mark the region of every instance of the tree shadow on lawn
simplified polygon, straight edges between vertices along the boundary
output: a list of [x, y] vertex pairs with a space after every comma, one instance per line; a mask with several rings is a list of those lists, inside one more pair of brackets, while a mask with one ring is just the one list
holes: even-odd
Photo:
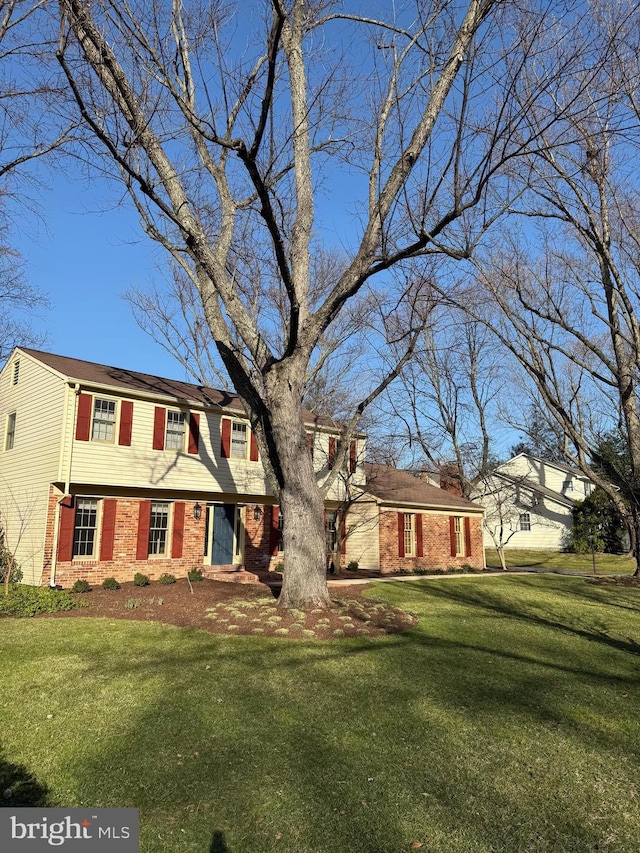
[[[123, 731], [93, 747], [90, 741], [77, 759], [78, 799], [97, 805], [139, 806], [143, 833], [146, 816], [170, 808], [168, 827], [162, 824], [163, 844], [147, 836], [144, 849], [252, 853], [350, 850], [356, 853], [397, 853], [417, 840], [435, 851], [456, 849], [441, 839], [460, 837], [459, 849], [595, 851], [609, 832], [608, 817], [590, 826], [584, 819], [585, 801], [574, 802], [569, 782], [561, 798], [548, 793], [543, 777], [549, 768], [532, 768], [533, 783], [523, 768], [523, 788], [506, 786], [503, 766], [486, 763], [482, 747], [472, 740], [477, 756], [467, 755], [468, 732], [456, 723], [470, 706], [479, 717], [466, 722], [474, 731], [499, 711], [504, 719], [511, 709], [538, 714], [540, 723], [563, 720], [555, 709], [561, 677], [551, 685], [546, 670], [518, 677], [520, 656], [504, 653], [513, 683], [507, 687], [481, 664], [486, 651], [441, 641], [415, 631], [380, 642], [302, 643], [288, 641], [225, 643], [195, 631], [188, 634], [193, 647], [174, 656], [144, 644], [154, 637], [142, 625], [133, 634], [129, 654], [116, 658], [108, 652], [108, 632], [102, 632], [104, 656], [85, 652], [87, 675], [110, 679], [134, 672], [141, 680], [161, 673], [165, 687], [147, 705], [132, 706]], [[548, 821], [541, 826], [537, 812], [543, 802]], [[442, 846], [430, 845], [430, 832], [442, 840]], [[84, 656], [79, 638], [74, 653]], [[218, 652], [225, 663], [216, 669]]]
[[25, 766], [7, 761], [0, 746], [0, 807], [10, 808], [15, 807], [47, 807], [49, 803], [49, 791], [46, 785], [39, 781]]
[[[537, 600], [530, 609], [508, 596], [508, 584], [512, 579], [503, 577], [501, 581], [506, 584], [500, 594], [488, 589], [483, 578], [474, 583], [464, 580], [457, 583], [447, 581], [441, 584], [435, 584], [431, 582], [404, 582], [403, 587], [445, 601], [482, 610], [491, 613], [526, 622], [530, 624], [567, 633], [588, 641], [601, 643], [617, 651], [640, 656], [640, 643], [633, 638], [619, 639], [585, 621], [581, 624], [572, 623], [567, 612], [563, 621], [555, 611], [543, 610], [544, 604]], [[563, 581], [549, 581], [554, 593], [560, 593], [575, 604], [576, 598], [583, 598], [587, 604], [599, 603], [604, 607], [612, 606], [606, 594], [595, 595], [590, 591], [573, 584], [569, 590]], [[528, 585], [534, 590], [544, 591], [539, 584], [518, 578], [516, 582], [520, 588], [524, 585]]]

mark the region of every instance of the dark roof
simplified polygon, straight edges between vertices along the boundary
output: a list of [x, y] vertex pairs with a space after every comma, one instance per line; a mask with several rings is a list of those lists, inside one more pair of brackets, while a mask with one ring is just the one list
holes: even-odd
[[[232, 409], [244, 414], [245, 409], [240, 397], [235, 393], [210, 388], [206, 386], [166, 378], [130, 370], [20, 347], [20, 350], [67, 377], [82, 383], [109, 386], [126, 391], [133, 391], [144, 394], [154, 394], [184, 402], [191, 401], [210, 407]], [[319, 426], [338, 427], [332, 419], [307, 411], [303, 411], [304, 422], [309, 424], [313, 423]]]
[[479, 512], [483, 510], [480, 505], [417, 478], [403, 471], [384, 465], [376, 463], [365, 463], [365, 468], [368, 491], [383, 502], [407, 505], [418, 505], [435, 509], [456, 509]]

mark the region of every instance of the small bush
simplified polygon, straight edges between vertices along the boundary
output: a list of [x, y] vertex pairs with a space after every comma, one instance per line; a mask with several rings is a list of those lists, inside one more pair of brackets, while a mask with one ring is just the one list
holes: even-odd
[[71, 589], [71, 593], [87, 593], [92, 591], [92, 588], [87, 580], [83, 579], [76, 580]]
[[188, 573], [188, 577], [191, 582], [202, 581], [203, 579], [203, 573], [201, 569], [197, 568], [192, 568]]
[[[4, 584], [9, 561], [9, 552], [4, 548], [0, 546], [0, 584]], [[11, 574], [10, 583], [19, 583], [23, 578], [23, 573], [20, 567], [15, 562]]]
[[143, 602], [139, 599], [129, 598], [124, 605], [128, 609], [135, 609], [140, 607]]
[[37, 587], [22, 585], [12, 586], [9, 596], [0, 595], [0, 616], [27, 617], [32, 617], [42, 613], [51, 613], [73, 609], [81, 603], [71, 595], [69, 591], [51, 589], [46, 587]]
[[105, 578], [102, 584], [103, 589], [112, 590], [116, 590], [121, 588], [121, 586], [118, 582], [114, 577], [108, 577], [110, 578]]
[[134, 576], [133, 583], [137, 586], [141, 587], [149, 585], [150, 583], [149, 577], [143, 573], [137, 572]]
[[359, 567], [359, 564], [357, 560], [351, 560], [346, 567], [346, 571], [354, 572], [358, 571]]
[[159, 577], [157, 583], [164, 585], [168, 585], [176, 583], [176, 579], [175, 575], [168, 573], [164, 573]]
[[279, 562], [274, 566], [273, 571], [276, 572], [283, 573], [284, 571], [284, 564], [283, 562]]

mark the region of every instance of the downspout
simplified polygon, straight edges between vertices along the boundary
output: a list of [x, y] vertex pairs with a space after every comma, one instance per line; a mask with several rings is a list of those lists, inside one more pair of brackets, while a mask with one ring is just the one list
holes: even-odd
[[56, 584], [57, 553], [58, 548], [60, 517], [60, 505], [69, 495], [71, 472], [74, 430], [74, 426], [76, 422], [77, 410], [77, 402], [80, 392], [80, 384], [76, 382], [75, 384], [67, 383], [73, 390], [74, 394], [73, 403], [73, 415], [70, 428], [68, 431], [68, 447], [66, 472], [64, 486], [64, 493], [56, 502], [54, 514], [54, 525], [51, 564], [50, 579], [49, 584], [50, 588], [55, 588]]

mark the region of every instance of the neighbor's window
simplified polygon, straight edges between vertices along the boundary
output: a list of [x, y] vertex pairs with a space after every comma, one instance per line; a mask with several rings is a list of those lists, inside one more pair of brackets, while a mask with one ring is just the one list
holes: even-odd
[[568, 479], [563, 482], [562, 491], [565, 492], [571, 492], [574, 490], [573, 481], [570, 479]]
[[15, 441], [16, 419], [16, 412], [12, 412], [7, 417], [5, 443], [5, 450], [11, 450], [14, 446]]
[[233, 420], [232, 424], [231, 447], [231, 456], [235, 458], [246, 458], [247, 454], [247, 424]]
[[463, 525], [463, 517], [454, 517], [454, 526], [456, 549], [456, 556], [464, 555], [465, 551]]
[[530, 513], [523, 513], [519, 515], [519, 531], [531, 531], [531, 518]]
[[167, 413], [165, 449], [184, 450], [185, 423], [185, 416], [183, 412], [173, 411], [169, 410]]
[[404, 513], [404, 552], [405, 556], [410, 557], [415, 556], [415, 515], [410, 513]]
[[116, 402], [113, 400], [95, 398], [94, 403], [91, 438], [98, 441], [112, 442], [114, 438], [114, 432], [116, 417]]
[[169, 511], [169, 503], [152, 502], [151, 507], [149, 535], [149, 544], [148, 551], [149, 555], [163, 555], [167, 553], [167, 538]]
[[76, 503], [73, 546], [73, 556], [89, 557], [93, 557], [95, 553], [97, 522], [97, 499], [77, 498]]

